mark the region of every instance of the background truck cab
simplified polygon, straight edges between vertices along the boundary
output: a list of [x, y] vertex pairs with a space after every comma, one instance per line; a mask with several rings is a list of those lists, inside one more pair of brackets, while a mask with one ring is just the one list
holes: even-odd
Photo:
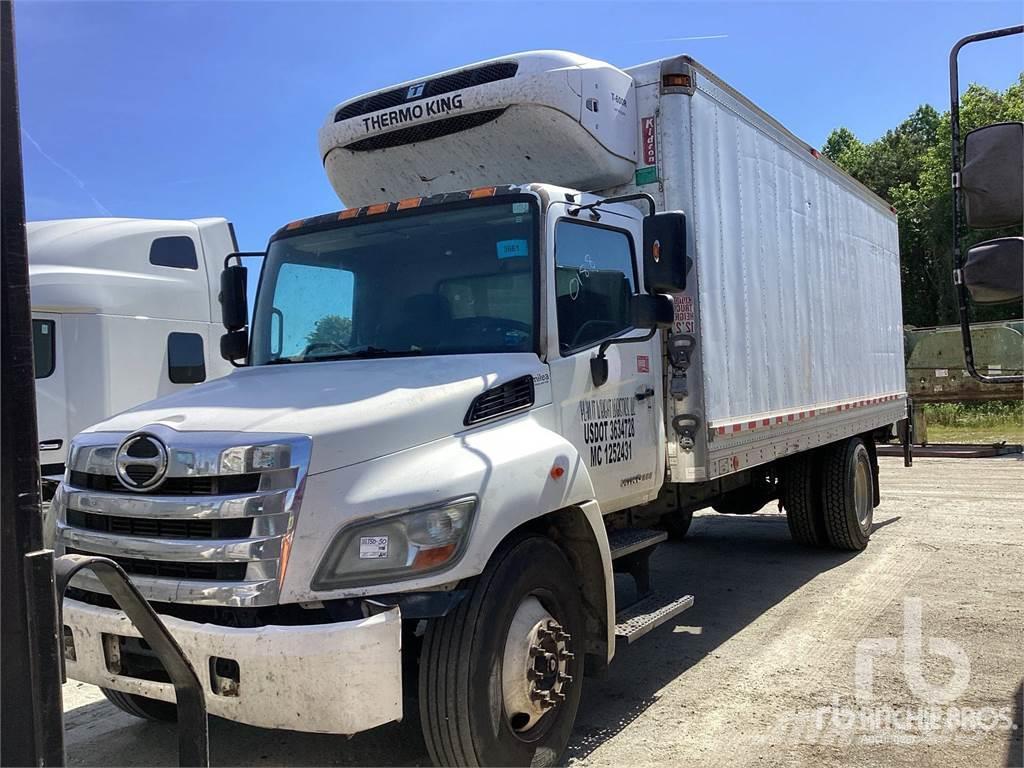
[[225, 219], [213, 218], [186, 221], [94, 218], [29, 222], [27, 226], [40, 452], [45, 499], [52, 495], [54, 483], [64, 472], [70, 438], [89, 425], [145, 401], [226, 374], [232, 367], [218, 353], [220, 311], [217, 293], [224, 256], [237, 250], [231, 225]]

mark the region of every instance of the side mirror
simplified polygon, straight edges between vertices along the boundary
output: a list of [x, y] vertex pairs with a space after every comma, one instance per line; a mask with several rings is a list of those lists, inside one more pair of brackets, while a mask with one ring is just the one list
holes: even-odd
[[976, 129], [967, 134], [964, 141], [964, 158], [960, 181], [963, 192], [965, 220], [968, 227], [985, 229], [1012, 226], [1024, 220], [1024, 122], [996, 123]]
[[685, 289], [689, 262], [686, 251], [686, 220], [683, 212], [673, 211], [648, 215], [643, 222], [643, 253], [644, 285], [648, 294], [659, 294]]
[[962, 271], [962, 279], [972, 302], [978, 304], [999, 304], [1018, 301], [1024, 296], [1024, 237], [1005, 237], [984, 242], [968, 249]]
[[590, 359], [591, 374], [594, 385], [600, 387], [607, 381], [609, 373], [606, 352], [609, 346], [617, 344], [625, 344], [649, 340], [658, 329], [671, 327], [674, 319], [674, 304], [668, 296], [636, 294], [630, 296], [630, 307], [631, 323], [634, 328], [648, 329], [648, 333], [642, 337], [613, 338], [605, 341], [601, 344], [595, 357]]
[[[247, 356], [248, 350], [247, 268], [241, 265], [241, 254], [230, 254], [225, 260], [225, 266], [221, 274], [219, 299], [221, 306], [222, 322], [227, 332], [221, 336], [220, 347], [221, 356], [234, 364]], [[238, 258], [239, 264], [227, 265], [232, 258]]]
[[240, 265], [225, 266], [221, 274], [219, 299], [221, 306], [222, 321], [225, 328], [229, 331], [236, 331], [246, 327], [248, 323], [248, 308], [246, 295], [247, 283], [247, 268]]

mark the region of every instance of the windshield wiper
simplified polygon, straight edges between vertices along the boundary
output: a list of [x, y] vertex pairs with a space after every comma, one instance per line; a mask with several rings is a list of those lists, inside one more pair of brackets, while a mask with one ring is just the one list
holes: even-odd
[[327, 355], [317, 355], [299, 358], [279, 358], [268, 362], [268, 364], [275, 364], [332, 361], [351, 359], [368, 359], [388, 357], [398, 357], [417, 356], [425, 354], [422, 350], [415, 350], [395, 351], [373, 346], [367, 346], [364, 348], [352, 351], [335, 353]]

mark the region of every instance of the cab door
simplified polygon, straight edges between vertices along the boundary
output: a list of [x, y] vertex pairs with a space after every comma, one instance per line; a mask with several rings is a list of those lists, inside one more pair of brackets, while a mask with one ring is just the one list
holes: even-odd
[[68, 433], [65, 372], [62, 359], [61, 314], [34, 312], [32, 316], [32, 328], [37, 406], [37, 424], [41, 466], [43, 476], [62, 474], [67, 451]]
[[[562, 215], [554, 221], [548, 236], [548, 297], [549, 337], [548, 352], [553, 396], [559, 411], [562, 435], [574, 445], [593, 483], [597, 499], [606, 513], [652, 499], [664, 472], [661, 432], [659, 333], [644, 341], [649, 331], [631, 327], [630, 298], [641, 284], [637, 256], [641, 241], [641, 217], [614, 213], [601, 209], [600, 220]], [[603, 342], [611, 339], [626, 341], [607, 347], [608, 380], [600, 386], [594, 386], [590, 364]], [[549, 208], [549, 215], [567, 214], [568, 206], [557, 204]]]

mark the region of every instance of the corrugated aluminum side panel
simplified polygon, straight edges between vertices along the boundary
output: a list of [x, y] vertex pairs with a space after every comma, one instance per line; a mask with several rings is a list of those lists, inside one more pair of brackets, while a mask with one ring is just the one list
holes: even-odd
[[707, 425], [804, 407], [815, 408], [842, 401], [904, 392], [901, 301], [896, 218], [873, 198], [857, 194], [819, 160], [799, 152], [757, 125], [757, 120], [699, 90], [691, 97], [694, 207], [692, 213], [699, 280], [699, 326]]

